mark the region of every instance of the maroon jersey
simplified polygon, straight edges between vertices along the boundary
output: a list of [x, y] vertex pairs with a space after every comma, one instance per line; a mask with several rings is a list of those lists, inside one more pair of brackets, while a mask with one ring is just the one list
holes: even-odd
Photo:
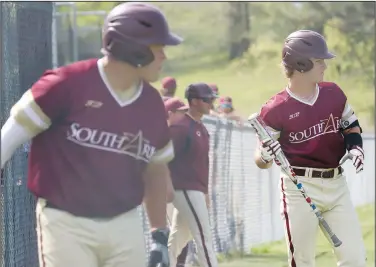
[[282, 148], [287, 158], [292, 166], [300, 167], [321, 168], [333, 168], [338, 167], [340, 159], [345, 155], [345, 149], [344, 138], [340, 130], [342, 128], [349, 125], [349, 121], [354, 121], [354, 115], [352, 110], [348, 103], [344, 93], [336, 84], [328, 82], [324, 82], [317, 85], [316, 95], [311, 102], [301, 100], [297, 97], [287, 88], [273, 97], [262, 107], [260, 114], [261, 117], [269, 128], [270, 132], [278, 138]]
[[173, 185], [175, 190], [196, 190], [207, 194], [208, 190], [209, 162], [209, 134], [205, 126], [201, 122], [197, 122], [187, 114], [186, 114], [170, 125], [170, 132], [174, 147], [174, 151], [175, 157], [169, 164], [170, 171]]
[[28, 175], [28, 189], [38, 197], [44, 198], [54, 206], [78, 216], [89, 217], [112, 217], [134, 208], [142, 203], [144, 192], [142, 173], [149, 162], [167, 162], [173, 158], [173, 147], [169, 137], [169, 131], [165, 117], [164, 105], [158, 92], [148, 84], [144, 83], [134, 90], [132, 96], [127, 95], [122, 97], [113, 90], [108, 83], [100, 60], [95, 59], [78, 62], [58, 69], [46, 72], [11, 110], [17, 121], [35, 134], [40, 133], [33, 139], [30, 152]]

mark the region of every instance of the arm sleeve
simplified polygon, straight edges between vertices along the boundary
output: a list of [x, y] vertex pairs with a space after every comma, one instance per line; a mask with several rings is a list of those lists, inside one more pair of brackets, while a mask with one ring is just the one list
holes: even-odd
[[1, 166], [2, 168], [11, 157], [16, 149], [21, 145], [40, 133], [48, 129], [52, 123], [64, 113], [67, 107], [67, 95], [63, 83], [63, 79], [53, 71], [48, 71], [29, 89], [11, 109], [9, 118], [6, 122], [1, 130]]
[[64, 80], [56, 72], [50, 71], [44, 74], [21, 98], [12, 108], [10, 116], [21, 126], [31, 133], [32, 137], [43, 131], [48, 129], [52, 123], [63, 115], [67, 108], [67, 98], [68, 98], [66, 89], [64, 85]]
[[342, 129], [345, 129], [352, 124], [358, 120], [357, 116], [356, 116], [354, 111], [348, 101], [346, 101], [345, 105], [340, 122], [341, 122], [340, 124]]
[[5, 164], [11, 157], [17, 148], [23, 144], [28, 141], [33, 137], [30, 132], [26, 130], [26, 129], [16, 122], [14, 118], [10, 117], [3, 126], [1, 130], [1, 170]]
[[259, 115], [263, 121], [264, 121], [267, 126], [267, 129], [274, 139], [277, 140], [279, 139], [281, 133], [282, 127], [281, 122], [280, 124], [278, 115], [273, 107], [272, 102], [268, 102], [262, 107], [260, 112]]
[[356, 116], [354, 111], [349, 103], [347, 99], [347, 97], [343, 91], [337, 84], [333, 83], [332, 84], [333, 88], [335, 89], [337, 94], [336, 98], [343, 103], [343, 109], [342, 114], [340, 120], [340, 128], [344, 130], [345, 129], [346, 129], [355, 122], [357, 122], [358, 118]]

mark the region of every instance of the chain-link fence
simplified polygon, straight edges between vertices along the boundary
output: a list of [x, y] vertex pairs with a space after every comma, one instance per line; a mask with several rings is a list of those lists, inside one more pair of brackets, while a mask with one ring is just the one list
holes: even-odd
[[[253, 162], [253, 154], [255, 147], [255, 135], [249, 126], [240, 127], [232, 122], [223, 119], [207, 117], [204, 122], [211, 136], [210, 151], [210, 190], [211, 202], [210, 215], [215, 248], [218, 253], [228, 253], [234, 251], [249, 253], [251, 247], [261, 243], [281, 239], [283, 235], [283, 226], [279, 214], [279, 194], [277, 185], [280, 172], [276, 166], [266, 171], [258, 169]], [[11, 107], [28, 87], [47, 69], [51, 67], [53, 54], [56, 62], [56, 53], [52, 53], [53, 47], [52, 42], [56, 42], [57, 36], [51, 37], [51, 28], [57, 27], [58, 22], [52, 19], [52, 4], [43, 2], [35, 3], [22, 3], [2, 2], [1, 7], [1, 46], [2, 50], [1, 75], [1, 100], [0, 121], [2, 126], [8, 116]], [[18, 150], [5, 169], [5, 178], [1, 185], [1, 267], [38, 267], [35, 227], [35, 198], [26, 190], [27, 147]], [[357, 176], [349, 161], [345, 165], [349, 186], [355, 206], [374, 202], [375, 192], [375, 166], [374, 137], [364, 137], [365, 157], [365, 173]], [[73, 50], [59, 60], [59, 65], [72, 61], [78, 52]], [[148, 222], [144, 212], [139, 208], [144, 219], [146, 242], [149, 250]], [[97, 30], [91, 29], [86, 32], [95, 31], [93, 39], [100, 38]], [[69, 40], [68, 37], [61, 36], [57, 38]], [[96, 46], [92, 50], [99, 51]]]
[[[10, 108], [20, 97], [42, 74], [46, 69], [51, 68], [52, 59], [51, 42], [52, 3], [44, 2], [33, 3], [23, 2], [1, 2], [1, 43], [2, 51], [1, 64], [2, 68], [0, 121], [2, 126], [9, 114]], [[1, 267], [30, 267], [37, 266], [37, 242], [35, 228], [35, 199], [26, 189], [26, 177], [27, 155], [24, 149], [19, 149], [4, 170], [5, 179], [1, 184], [1, 245], [3, 252], [1, 256]]]
[[[223, 54], [227, 51], [226, 26], [226, 2], [213, 4], [209, 2], [180, 2], [178, 10], [186, 10], [183, 12], [176, 12], [176, 4], [167, 2], [153, 2], [167, 14], [169, 20], [174, 20], [175, 24], [171, 25], [173, 31], [184, 36], [184, 49], [176, 47], [167, 49], [169, 59], [164, 65], [165, 72], [180, 70], [195, 67], [196, 62], [191, 62], [192, 58], [204, 55], [209, 58], [207, 63], [200, 62], [200, 67], [204, 67], [204, 65], [213, 63], [212, 60], [216, 61], [219, 53], [222, 60]], [[100, 50], [102, 45], [101, 33], [103, 21], [108, 11], [102, 10], [80, 10], [78, 5], [73, 2], [58, 2], [56, 6], [54, 14], [54, 31], [53, 42], [56, 53], [54, 61], [54, 66], [59, 66], [82, 59], [93, 58], [101, 56]], [[208, 14], [203, 14], [196, 11], [202, 8], [210, 9]], [[189, 20], [203, 21], [204, 25], [193, 25]], [[220, 31], [212, 31], [219, 25], [223, 25]]]

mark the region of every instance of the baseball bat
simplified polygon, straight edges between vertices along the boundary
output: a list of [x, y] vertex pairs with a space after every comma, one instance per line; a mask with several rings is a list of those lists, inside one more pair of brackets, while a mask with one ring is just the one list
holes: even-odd
[[[305, 190], [302, 184], [298, 181], [297, 177], [282, 150], [278, 153], [280, 154], [276, 155], [276, 159], [281, 163], [281, 168], [284, 173], [292, 180], [314, 212], [319, 221], [320, 224], [324, 230], [330, 238], [334, 246], [334, 247], [338, 247], [343, 243], [339, 239], [334, 233], [324, 218], [321, 212], [312, 201], [310, 197], [307, 195]], [[267, 130], [267, 126], [260, 117], [258, 113], [255, 113], [248, 118], [249, 123], [250, 123], [260, 137], [261, 140], [268, 138], [274, 140], [271, 134]]]

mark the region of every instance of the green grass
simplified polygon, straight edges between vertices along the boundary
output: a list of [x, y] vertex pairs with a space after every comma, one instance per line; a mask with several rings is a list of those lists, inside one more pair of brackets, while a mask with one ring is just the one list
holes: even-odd
[[[224, 259], [219, 266], [224, 267], [287, 267], [286, 245], [284, 241], [279, 241], [252, 248], [252, 256], [248, 256], [240, 259]], [[375, 217], [374, 219], [375, 208], [374, 204], [361, 207], [357, 209], [362, 228], [364, 240], [367, 252], [367, 267], [375, 267]], [[333, 254], [332, 254], [330, 246], [328, 242], [321, 233], [317, 243], [316, 266], [321, 267], [332, 267], [336, 266], [336, 262]]]
[[[240, 115], [247, 116], [252, 113], [258, 112], [261, 106], [274, 94], [284, 89], [287, 82], [279, 66], [274, 61], [260, 65], [254, 68], [249, 66], [241, 67], [232, 66], [224, 63], [223, 57], [216, 57], [218, 58], [202, 60], [205, 64], [204, 68], [188, 71], [176, 73], [172, 71], [165, 72], [165, 75], [173, 76], [177, 79], [178, 85], [177, 96], [183, 98], [184, 94], [184, 89], [191, 83], [198, 82], [217, 83], [221, 95], [226, 96], [232, 96], [235, 108]], [[357, 114], [362, 120], [362, 126], [365, 131], [373, 131], [374, 119], [374, 89], [362, 86], [355, 78], [346, 76], [334, 79], [328, 75], [327, 79], [335, 81], [345, 92], [351, 104], [355, 109]], [[155, 83], [156, 88], [160, 88], [160, 83]]]

